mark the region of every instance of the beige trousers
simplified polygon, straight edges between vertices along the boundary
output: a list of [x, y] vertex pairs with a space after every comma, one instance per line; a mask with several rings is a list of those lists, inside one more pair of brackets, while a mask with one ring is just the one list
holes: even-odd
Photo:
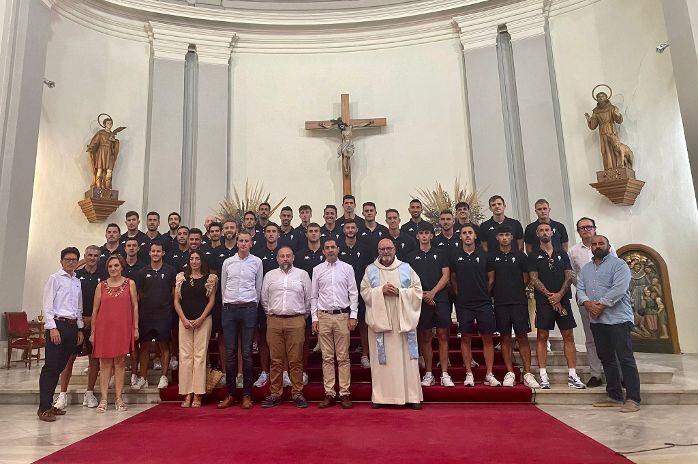
[[303, 349], [305, 341], [305, 314], [292, 317], [280, 317], [268, 314], [267, 321], [267, 343], [269, 347], [271, 360], [270, 369], [270, 395], [281, 396], [283, 391], [282, 376], [286, 358], [288, 362], [289, 374], [292, 388], [292, 398], [302, 395], [303, 385], [302, 379], [303, 369]]
[[197, 329], [186, 329], [180, 319], [179, 322], [179, 394], [183, 396], [192, 393], [204, 395], [206, 392], [206, 376], [207, 352], [212, 326], [212, 319], [209, 315]]
[[339, 395], [343, 396], [351, 394], [349, 390], [351, 378], [351, 373], [349, 353], [350, 334], [348, 323], [349, 314], [345, 313], [333, 315], [318, 310], [319, 340], [322, 356], [323, 380], [326, 395], [335, 397], [335, 372], [334, 361], [336, 356], [339, 378]]

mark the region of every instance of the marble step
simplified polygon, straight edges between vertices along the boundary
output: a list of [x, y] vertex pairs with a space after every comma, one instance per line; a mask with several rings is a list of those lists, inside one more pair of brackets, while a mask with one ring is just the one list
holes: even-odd
[[[643, 405], [698, 405], [698, 388], [681, 385], [663, 384], [641, 384], [641, 397]], [[551, 389], [547, 390], [538, 389], [534, 391], [534, 403], [539, 404], [576, 405], [589, 405], [606, 398], [605, 387], [579, 390], [560, 385], [553, 385]]]
[[[669, 385], [672, 383], [675, 369], [661, 366], [643, 364], [639, 364], [638, 369], [640, 376], [641, 385], [650, 384], [658, 384]], [[552, 367], [548, 365], [547, 371], [552, 385], [566, 385], [568, 377], [568, 370], [566, 366], [556, 366]], [[578, 366], [576, 370], [581, 380], [585, 383], [590, 377], [589, 366]], [[534, 373], [538, 371], [534, 363]], [[602, 389], [605, 390], [605, 383]]]
[[[39, 392], [38, 385], [33, 389], [14, 389], [10, 388], [0, 389], [0, 404], [39, 404]], [[160, 397], [158, 389], [154, 387], [150, 387], [139, 391], [133, 391], [126, 387], [123, 395], [127, 404], [156, 404], [160, 402]], [[82, 405], [85, 390], [84, 386], [74, 386], [70, 385], [67, 394], [70, 405]], [[109, 399], [110, 406], [114, 401], [114, 395], [113, 390], [110, 390]], [[99, 394], [97, 391], [96, 394], [99, 400]]]

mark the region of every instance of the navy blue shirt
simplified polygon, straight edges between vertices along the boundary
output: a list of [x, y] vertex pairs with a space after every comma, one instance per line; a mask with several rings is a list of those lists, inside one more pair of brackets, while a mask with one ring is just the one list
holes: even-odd
[[416, 239], [417, 234], [419, 226], [423, 224], [427, 224], [428, 222], [420, 218], [418, 223], [413, 222], [411, 219], [400, 227], [401, 232], [405, 233]]
[[[430, 247], [428, 251], [423, 251], [419, 248], [408, 255], [406, 261], [419, 276], [423, 290], [432, 290], [438, 283], [442, 276], [442, 269], [450, 266], [448, 253], [434, 247]], [[435, 295], [434, 300], [442, 302], [449, 302], [447, 286]]]
[[[355, 215], [354, 220], [357, 226], [357, 231], [359, 232], [364, 230], [365, 228], [365, 221], [361, 216], [357, 215]], [[343, 229], [346, 219], [344, 216], [339, 216], [341, 217], [337, 218], [336, 224], [337, 228], [338, 226], [343, 233]]]
[[[554, 248], [558, 249], [562, 249], [562, 243], [566, 243], [570, 241], [565, 227], [563, 224], [551, 219], [549, 223], [553, 233], [551, 238]], [[538, 225], [541, 221], [537, 220], [536, 221], [526, 226], [524, 234], [524, 242], [533, 246], [534, 250], [539, 248], [540, 242], [536, 233]]]
[[304, 232], [302, 235], [304, 240], [301, 239], [301, 235], [296, 229], [292, 228], [287, 232], [283, 232], [280, 228], [279, 230], [279, 244], [282, 246], [290, 246], [294, 253], [298, 251], [303, 244], [307, 242]]
[[366, 227], [357, 234], [358, 241], [362, 242], [373, 259], [378, 256], [377, 245], [380, 240], [389, 236], [389, 232], [387, 227], [376, 222], [376, 226], [372, 231]]
[[342, 243], [340, 247], [338, 257], [340, 260], [349, 264], [353, 267], [357, 286], [359, 288], [364, 276], [366, 267], [373, 261], [370, 254], [366, 248], [362, 243], [357, 241], [357, 242], [353, 247], [349, 247], [346, 243]]
[[524, 238], [523, 233], [523, 228], [520, 222], [511, 218], [505, 217], [501, 224], [495, 221], [493, 217], [483, 222], [480, 226], [480, 234], [477, 235], [481, 242], [486, 242], [488, 246], [488, 250], [496, 250], [499, 246], [497, 239], [496, 241], [497, 230], [500, 225], [506, 225], [511, 228], [514, 239], [513, 246], [518, 247], [516, 240], [521, 240]]
[[487, 257], [485, 252], [481, 248], [476, 248], [472, 253], [468, 254], [462, 248], [451, 255], [451, 272], [455, 273], [458, 293], [456, 300], [456, 305], [466, 308], [476, 309], [486, 305], [491, 304], [491, 298], [488, 291], [487, 278]]
[[[134, 238], [138, 241], [139, 245], [138, 259], [145, 262], [150, 260], [150, 245], [152, 242], [150, 238], [142, 231], [138, 230]], [[120, 249], [124, 251], [126, 241], [130, 238], [128, 235], [128, 231], [120, 236], [120, 242], [119, 240]], [[167, 252], [165, 241], [163, 239], [156, 237], [159, 243], [163, 244], [163, 251]]]
[[[565, 271], [572, 269], [568, 254], [564, 250], [558, 249], [554, 249], [551, 256], [545, 251], [538, 249], [532, 252], [528, 257], [528, 264], [529, 272], [538, 272], [538, 278], [549, 292], [557, 292], [561, 289], [565, 279]], [[550, 305], [547, 297], [536, 290], [535, 293], [536, 302], [540, 304]], [[571, 299], [571, 290], [569, 289], [563, 297], [562, 301]]]
[[326, 225], [321, 226], [320, 233], [320, 237], [321, 243], [324, 243], [326, 240], [331, 239], [337, 240], [337, 244], [339, 247], [340, 242], [343, 242], [344, 238], [342, 230], [336, 222], [334, 229], [331, 230], [327, 229]]
[[527, 256], [512, 244], [510, 253], [503, 253], [499, 246], [494, 250], [488, 252], [488, 260], [487, 271], [495, 271], [495, 280], [493, 289], [494, 305], [506, 305], [510, 304], [523, 305], [527, 305], [527, 296], [525, 291], [524, 278], [524, 274], [528, 272]]
[[92, 317], [95, 292], [98, 284], [102, 281], [107, 279], [108, 277], [106, 270], [98, 264], [97, 269], [92, 273], [88, 272], [85, 268], [75, 271], [76, 277], [80, 280], [82, 293], [83, 305], [83, 316], [88, 317]]
[[396, 249], [396, 257], [401, 261], [406, 261], [407, 256], [417, 248], [417, 244], [416, 240], [407, 234], [400, 232], [397, 237], [392, 237], [389, 233], [387, 237], [393, 241]]
[[155, 320], [170, 316], [173, 311], [173, 288], [174, 290], [177, 271], [169, 264], [163, 263], [162, 267], [158, 270], [153, 270], [151, 263], [141, 269], [135, 280], [140, 295], [139, 306], [139, 318], [147, 320]]
[[449, 256], [457, 251], [462, 248], [460, 240], [458, 235], [454, 233], [450, 239], [445, 237], [442, 233], [438, 233], [432, 240], [431, 245], [435, 248], [440, 249]]
[[313, 251], [308, 248], [299, 251], [295, 256], [294, 263], [294, 267], [305, 270], [309, 275], [312, 279], [312, 271], [315, 266], [325, 261], [325, 257], [322, 251], [322, 246], [320, 246], [317, 251]]
[[277, 242], [275, 249], [270, 250], [267, 245], [266, 241], [260, 243], [252, 249], [252, 254], [258, 257], [262, 260], [263, 268], [263, 274], [266, 275], [270, 271], [279, 267], [277, 259], [277, 255], [278, 251], [282, 246]]

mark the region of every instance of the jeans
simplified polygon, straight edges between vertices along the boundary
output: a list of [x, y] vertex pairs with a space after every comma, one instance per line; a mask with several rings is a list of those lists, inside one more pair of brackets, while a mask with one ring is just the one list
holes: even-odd
[[621, 382], [621, 372], [625, 383], [627, 399], [640, 403], [640, 383], [639, 374], [633, 353], [631, 336], [632, 322], [611, 325], [607, 324], [595, 323], [590, 324], [598, 355], [602, 363], [607, 383], [606, 390], [610, 399], [621, 402], [624, 400]]
[[60, 375], [66, 366], [71, 355], [75, 350], [77, 343], [78, 328], [76, 324], [72, 324], [64, 321], [57, 320], [55, 322], [61, 338], [61, 343], [57, 345], [52, 342], [49, 329], [45, 331], [45, 362], [42, 368], [39, 380], [40, 396], [40, 403], [39, 410], [44, 411], [50, 409], [53, 403], [53, 395], [59, 380]]
[[222, 310], [221, 319], [226, 348], [226, 370], [228, 391], [231, 396], [235, 395], [236, 386], [235, 377], [238, 371], [238, 339], [240, 335], [242, 339], [243, 381], [243, 395], [251, 395], [253, 380], [253, 370], [252, 347], [253, 339], [257, 324], [257, 304], [253, 303], [231, 307], [227, 303]]

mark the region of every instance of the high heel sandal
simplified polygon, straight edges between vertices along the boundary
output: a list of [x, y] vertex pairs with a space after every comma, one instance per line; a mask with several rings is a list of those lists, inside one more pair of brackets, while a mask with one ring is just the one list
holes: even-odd
[[107, 400], [101, 400], [98, 405], [96, 409], [96, 412], [99, 413], [103, 413], [106, 411], [108, 403], [107, 404]]
[[201, 395], [196, 395], [195, 393], [194, 398], [194, 399], [191, 405], [192, 408], [196, 408], [201, 407], [202, 402], [201, 399]]
[[187, 394], [181, 404], [181, 407], [184, 408], [188, 408], [192, 406], [192, 394]]
[[127, 405], [126, 404], [123, 400], [124, 399], [117, 399], [115, 403], [116, 409], [116, 411], [127, 411], [128, 409]]

